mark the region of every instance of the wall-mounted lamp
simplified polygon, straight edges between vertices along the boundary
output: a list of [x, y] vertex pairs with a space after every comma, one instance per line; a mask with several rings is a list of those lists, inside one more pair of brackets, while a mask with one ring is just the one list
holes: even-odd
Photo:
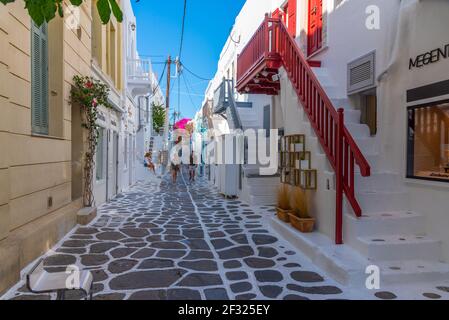
[[136, 27], [135, 23], [131, 23], [130, 25], [131, 31], [135, 31]]

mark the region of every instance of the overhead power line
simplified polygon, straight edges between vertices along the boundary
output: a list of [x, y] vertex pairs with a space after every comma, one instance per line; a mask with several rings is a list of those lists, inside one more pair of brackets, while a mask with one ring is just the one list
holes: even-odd
[[179, 52], [178, 56], [180, 60], [182, 52], [183, 46], [184, 36], [185, 26], [186, 14], [187, 4], [187, 0], [184, 0], [183, 18], [182, 19], [181, 35], [180, 42]]
[[186, 79], [185, 75], [182, 73], [181, 73], [185, 86], [187, 90], [190, 101], [191, 102], [193, 107], [195, 108], [196, 106], [193, 100], [191, 92], [189, 88], [188, 81]]
[[156, 92], [160, 86], [160, 84], [164, 76], [167, 65], [167, 63], [166, 61], [161, 75], [156, 86], [153, 90], [152, 94], [148, 97], [150, 98], [155, 97], [153, 96], [157, 93]]
[[192, 75], [201, 80], [207, 81], [211, 81], [213, 79], [207, 79], [209, 78], [202, 77], [198, 75], [185, 66], [181, 61], [180, 63], [181, 65], [183, 69], [184, 69]]

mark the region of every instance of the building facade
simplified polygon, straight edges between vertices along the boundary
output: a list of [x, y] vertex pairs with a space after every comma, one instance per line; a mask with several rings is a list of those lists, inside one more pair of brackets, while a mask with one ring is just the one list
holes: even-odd
[[83, 166], [71, 155], [77, 152], [82, 153], [82, 135], [81, 124], [77, 110], [70, 105], [70, 90], [74, 74], [91, 75], [91, 28], [92, 14], [90, 1], [85, 1], [79, 10], [79, 25], [73, 27], [65, 4], [66, 19], [55, 19], [39, 28], [31, 20], [21, 1], [17, 1], [0, 7], [0, 41], [2, 45], [0, 56], [0, 102], [2, 113], [0, 124], [0, 237], [0, 291], [3, 291], [19, 279], [21, 269], [37, 257], [49, 249], [76, 224], [76, 213], [82, 207], [81, 194], [82, 176], [76, 173]]
[[[279, 129], [280, 134], [298, 140], [293, 146], [301, 148], [303, 157], [296, 163], [284, 164], [282, 154], [292, 150], [279, 148], [279, 181], [307, 189], [310, 215], [317, 219], [314, 241], [276, 220], [272, 220], [273, 226], [341, 282], [361, 281], [366, 265], [378, 265], [386, 281], [434, 280], [448, 276], [449, 240], [444, 228], [448, 223], [446, 214], [448, 205], [448, 91], [449, 49], [445, 33], [449, 26], [449, 2], [436, 0], [424, 1], [378, 1], [350, 0], [266, 1], [266, 8], [258, 1], [248, 0], [239, 15], [230, 38], [236, 53], [226, 59], [222, 53], [218, 76], [226, 78], [226, 69], [222, 65], [232, 66], [232, 60], [237, 59], [235, 87], [240, 94], [237, 99], [252, 101], [252, 117], [258, 119], [258, 127]], [[244, 26], [239, 33], [234, 32], [240, 21]], [[237, 108], [243, 119], [246, 114]], [[345, 261], [352, 261], [351, 267]], [[225, 46], [224, 52], [231, 50]]]
[[46, 252], [77, 224], [77, 211], [82, 208], [84, 155], [86, 151], [86, 133], [83, 128], [80, 107], [70, 103], [70, 93], [74, 75], [92, 76], [106, 84], [110, 90], [109, 101], [114, 108], [110, 109], [99, 106], [98, 123], [101, 127], [95, 163], [93, 187], [96, 207], [137, 182], [137, 151], [136, 138], [139, 127], [139, 97], [149, 95], [155, 84], [149, 61], [139, 58], [136, 48], [136, 21], [129, 1], [118, 1], [124, 15], [124, 22], [118, 23], [112, 14], [109, 24], [101, 24], [95, 1], [84, 1], [78, 9], [64, 4], [64, 19], [57, 17], [37, 28], [19, 0], [0, 7], [0, 42], [5, 50], [0, 51], [0, 105], [2, 112], [0, 119], [0, 261], [0, 293], [19, 280], [21, 270], [36, 258]]

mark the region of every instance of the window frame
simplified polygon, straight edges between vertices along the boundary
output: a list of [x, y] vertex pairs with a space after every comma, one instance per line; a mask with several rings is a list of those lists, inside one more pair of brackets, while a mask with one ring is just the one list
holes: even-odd
[[[405, 168], [406, 172], [406, 179], [410, 179], [423, 181], [440, 182], [447, 184], [449, 184], [449, 179], [435, 178], [430, 177], [416, 176], [414, 173], [414, 161], [410, 159], [414, 156], [414, 145], [411, 144], [415, 142], [414, 135], [413, 133], [413, 139], [410, 138], [410, 123], [409, 112], [414, 110], [419, 109], [430, 107], [435, 107], [439, 105], [449, 103], [449, 99], [448, 98], [440, 100], [431, 102], [423, 103], [407, 107], [406, 112], [407, 125], [406, 126], [406, 164]], [[413, 174], [410, 173], [413, 172]]]
[[[34, 135], [49, 136], [50, 132], [50, 103], [49, 88], [50, 84], [49, 77], [50, 79], [49, 66], [49, 38], [48, 33], [49, 31], [48, 24], [45, 22], [39, 27], [31, 20], [30, 41], [31, 48], [30, 50], [31, 88], [31, 133]], [[35, 33], [39, 34], [39, 58], [38, 56], [40, 73], [39, 78], [39, 84], [36, 83], [35, 78], [36, 74], [35, 65], [35, 55], [37, 54], [35, 51]], [[41, 118], [40, 123], [36, 123], [35, 117], [36, 113], [39, 113]], [[40, 94], [37, 100], [35, 91], [37, 87], [35, 86], [39, 86]], [[43, 41], [45, 41], [45, 61], [43, 58]], [[38, 99], [42, 103], [40, 106], [35, 105]], [[46, 104], [46, 110], [44, 113], [44, 104]], [[43, 81], [46, 81], [45, 85], [43, 85]], [[41, 108], [38, 110], [35, 108]]]
[[[106, 130], [105, 128], [100, 126], [98, 131], [102, 133], [98, 135], [98, 141], [95, 158], [95, 179], [96, 183], [104, 181], [106, 178], [105, 170], [107, 165], [106, 161], [105, 152], [105, 136]], [[99, 154], [101, 154], [101, 176], [102, 177], [98, 178], [98, 167], [99, 169], [98, 162], [99, 164], [98, 158]], [[101, 149], [100, 151], [100, 147], [101, 145]], [[101, 138], [101, 143], [100, 141]]]

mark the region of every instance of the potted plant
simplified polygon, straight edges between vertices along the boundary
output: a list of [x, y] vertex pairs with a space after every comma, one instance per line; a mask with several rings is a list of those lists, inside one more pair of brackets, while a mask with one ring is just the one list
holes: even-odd
[[293, 212], [291, 210], [289, 198], [289, 190], [288, 185], [282, 183], [279, 187], [277, 197], [277, 215], [280, 220], [286, 222], [286, 223], [290, 222], [289, 213]]
[[296, 187], [292, 192], [292, 196], [291, 207], [293, 212], [289, 214], [290, 222], [294, 228], [304, 233], [309, 233], [313, 231], [315, 223], [315, 219], [309, 216], [308, 211], [307, 199], [305, 192], [302, 188]]

